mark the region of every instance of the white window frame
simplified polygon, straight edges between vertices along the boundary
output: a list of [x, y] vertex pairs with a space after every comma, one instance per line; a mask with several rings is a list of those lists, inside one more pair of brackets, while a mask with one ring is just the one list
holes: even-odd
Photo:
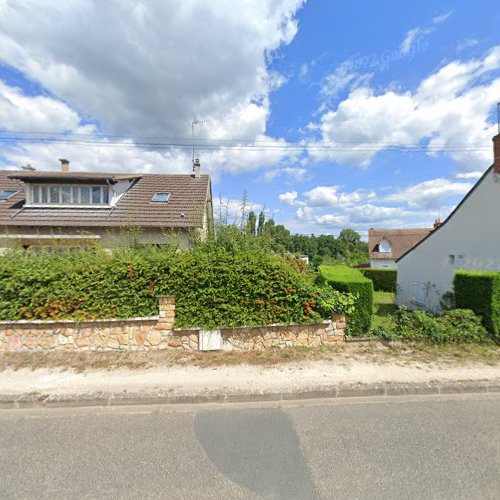
[[[38, 184], [29, 184], [27, 193], [26, 207], [41, 207], [45, 208], [49, 207], [68, 208], [99, 208], [112, 206], [110, 202], [112, 195], [109, 185], [95, 184], [81, 184], [59, 183], [43, 183]], [[85, 187], [89, 189], [89, 203], [81, 203], [81, 187]], [[93, 194], [93, 188], [100, 188], [100, 203], [91, 203]], [[58, 202], [51, 202], [50, 199], [51, 188], [58, 188]], [[64, 186], [69, 188], [69, 202], [62, 202], [62, 194]], [[46, 188], [46, 202], [42, 201], [43, 188]], [[104, 201], [106, 191], [107, 193], [107, 202]], [[75, 195], [79, 200], [75, 201]]]
[[[388, 239], [384, 238], [382, 238], [379, 243], [379, 252], [382, 253], [391, 253], [392, 251], [392, 247], [391, 243]], [[388, 249], [382, 249], [384, 244], [386, 244]]]

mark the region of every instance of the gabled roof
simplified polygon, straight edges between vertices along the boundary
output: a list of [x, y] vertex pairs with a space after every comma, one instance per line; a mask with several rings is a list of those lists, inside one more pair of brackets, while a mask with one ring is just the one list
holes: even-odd
[[[191, 175], [173, 174], [117, 174], [68, 172], [24, 172], [0, 170], [0, 190], [16, 190], [20, 192], [0, 204], [0, 226], [112, 227], [126, 227], [130, 226], [147, 227], [176, 228], [201, 227], [207, 202], [211, 200], [210, 176], [204, 175], [197, 178]], [[37, 180], [72, 183], [75, 178], [84, 181], [113, 179], [117, 181], [127, 179], [132, 181], [131, 185], [114, 207], [94, 208], [74, 208], [52, 207], [34, 208], [24, 207], [26, 182]], [[168, 203], [155, 203], [151, 201], [155, 192], [171, 192]]]
[[[398, 258], [417, 244], [433, 230], [429, 228], [416, 228], [414, 229], [371, 229], [368, 231], [369, 245], [369, 255], [370, 259], [389, 259], [394, 260]], [[391, 252], [379, 252], [379, 245], [382, 240], [388, 240], [391, 246]]]
[[466, 201], [494, 168], [494, 165], [491, 165], [486, 171], [460, 202], [446, 219], [446, 220], [439, 225], [435, 230], [430, 233], [413, 247], [408, 250], [397, 259], [397, 263], [398, 262], [418, 247], [425, 241], [434, 234], [438, 231], [442, 229], [452, 218]]

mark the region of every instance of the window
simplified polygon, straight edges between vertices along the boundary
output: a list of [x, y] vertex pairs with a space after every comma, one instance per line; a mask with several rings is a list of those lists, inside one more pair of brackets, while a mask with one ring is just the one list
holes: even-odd
[[109, 186], [70, 185], [31, 185], [29, 200], [31, 204], [36, 205], [40, 204], [45, 205], [62, 205], [66, 206], [77, 205], [109, 205]]
[[391, 245], [389, 241], [385, 239], [382, 239], [379, 244], [379, 252], [383, 253], [387, 253], [391, 252]]
[[449, 264], [451, 265], [455, 265], [456, 259], [455, 260], [455, 255], [449, 255]]
[[168, 202], [170, 195], [170, 193], [168, 192], [156, 192], [152, 199], [152, 202], [160, 203], [164, 203]]
[[87, 186], [84, 186], [80, 187], [80, 203], [83, 204], [89, 204], [90, 202], [90, 188]]
[[3, 190], [5, 191], [0, 191], [0, 201], [4, 201], [15, 195], [18, 191], [10, 190]]

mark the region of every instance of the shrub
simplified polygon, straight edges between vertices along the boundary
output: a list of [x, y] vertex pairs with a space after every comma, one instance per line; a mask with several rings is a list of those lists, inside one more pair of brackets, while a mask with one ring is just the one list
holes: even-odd
[[407, 340], [426, 341], [438, 344], [453, 343], [481, 342], [486, 340], [487, 332], [483, 325], [480, 317], [470, 310], [462, 309], [456, 309], [445, 312], [442, 316], [433, 315], [423, 311], [408, 311], [405, 307], [400, 307], [393, 317], [394, 328], [387, 330], [380, 329], [372, 331], [373, 335], [388, 340], [402, 339]]
[[350, 268], [346, 266], [339, 265], [337, 266], [320, 266], [319, 270], [326, 282], [334, 289], [343, 292], [348, 292], [356, 296], [355, 310], [349, 317], [349, 330], [354, 334], [359, 334], [368, 332], [370, 328], [373, 315], [373, 285], [372, 281], [364, 277], [358, 270]]
[[354, 298], [315, 284], [315, 277], [301, 261], [273, 254], [261, 245], [247, 244], [237, 238], [221, 237], [220, 243], [210, 242], [198, 244], [192, 251], [180, 251], [175, 248], [159, 249], [126, 249], [108, 253], [98, 249], [88, 252], [52, 254], [12, 251], [0, 258], [0, 320], [73, 318], [73, 319], [146, 316], [158, 314], [158, 295], [174, 295], [176, 299], [176, 327], [207, 327], [253, 325], [273, 323], [304, 323], [330, 317], [335, 312], [346, 314], [351, 311]]
[[359, 270], [365, 277], [369, 279], [373, 282], [374, 290], [379, 291], [396, 293], [397, 287], [397, 269], [381, 269], [363, 268]]
[[456, 307], [461, 308], [467, 308], [472, 310], [483, 318], [483, 324], [493, 335], [498, 337], [500, 334], [500, 273], [496, 272], [480, 271], [457, 271], [454, 280], [454, 292]]

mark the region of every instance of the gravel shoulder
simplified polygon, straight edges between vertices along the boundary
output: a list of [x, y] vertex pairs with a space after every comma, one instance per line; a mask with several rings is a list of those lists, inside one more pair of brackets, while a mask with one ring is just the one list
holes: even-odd
[[500, 362], [494, 357], [464, 359], [460, 356], [428, 357], [418, 352], [414, 355], [381, 355], [376, 351], [357, 350], [331, 353], [329, 359], [309, 359], [271, 364], [212, 364], [208, 366], [185, 363], [168, 365], [157, 362], [149, 367], [92, 368], [83, 370], [66, 367], [18, 368], [6, 367], [0, 373], [0, 402], [7, 404], [26, 401], [40, 403], [68, 401], [100, 401], [106, 404], [137, 401], [142, 404], [147, 398], [153, 402], [198, 402], [262, 399], [289, 399], [305, 397], [309, 395], [330, 397], [339, 395], [338, 391], [365, 390], [366, 394], [388, 394], [387, 389], [407, 388], [409, 394], [413, 388], [421, 392], [438, 392], [452, 386], [464, 392], [471, 387], [483, 387], [486, 393], [488, 388], [500, 387]]

